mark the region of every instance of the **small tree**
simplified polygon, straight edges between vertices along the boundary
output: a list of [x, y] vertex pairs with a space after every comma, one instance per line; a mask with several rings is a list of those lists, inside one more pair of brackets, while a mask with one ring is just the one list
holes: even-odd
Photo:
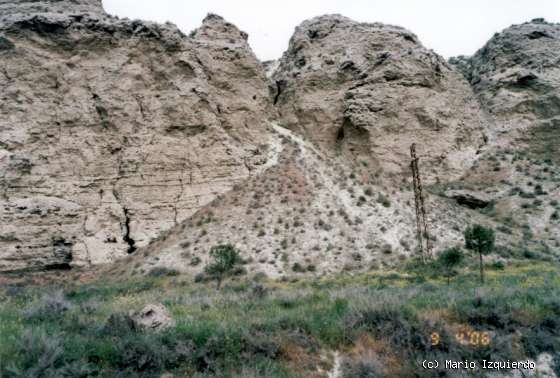
[[465, 241], [465, 247], [470, 250], [474, 251], [479, 254], [480, 276], [481, 283], [484, 283], [483, 255], [491, 253], [494, 248], [495, 236], [494, 230], [477, 224], [466, 229], [464, 233]]
[[464, 255], [460, 248], [456, 247], [452, 247], [447, 249], [438, 256], [438, 262], [444, 272], [444, 274], [447, 278], [447, 283], [449, 286], [451, 277], [456, 274], [454, 269], [464, 260]]
[[220, 290], [223, 279], [234, 272], [236, 266], [242, 261], [238, 251], [232, 244], [227, 244], [223, 245], [219, 245], [211, 248], [210, 253], [212, 260], [205, 268], [206, 273], [217, 281], [217, 290]]

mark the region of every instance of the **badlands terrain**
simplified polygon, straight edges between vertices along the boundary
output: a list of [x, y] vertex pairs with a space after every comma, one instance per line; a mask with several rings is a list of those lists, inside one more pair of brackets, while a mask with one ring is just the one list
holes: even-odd
[[[248, 35], [218, 15], [210, 14], [188, 36], [174, 25], [116, 18], [104, 11], [100, 0], [50, 1], [0, 0], [0, 271], [2, 288], [0, 376], [159, 376], [163, 374], [234, 376], [431, 376], [432, 372], [417, 373], [414, 363], [422, 357], [448, 354], [458, 358], [533, 358], [545, 373], [560, 369], [559, 345], [560, 163], [560, 26], [538, 18], [496, 33], [474, 56], [446, 59], [423, 46], [416, 35], [400, 26], [356, 22], [340, 15], [326, 15], [307, 20], [296, 28], [287, 50], [278, 61], [259, 62], [248, 44]], [[465, 274], [451, 288], [420, 264], [409, 149], [416, 144], [426, 200], [429, 234], [435, 256], [449, 247], [463, 247], [466, 226], [479, 223], [496, 231], [495, 249], [486, 258], [490, 281], [481, 293], [476, 284], [476, 260], [469, 256], [461, 271]], [[491, 328], [497, 344], [482, 352], [456, 344], [434, 352], [420, 343], [435, 329], [453, 339], [454, 328], [467, 324], [482, 330]], [[243, 267], [219, 294], [205, 276], [212, 246], [231, 243], [239, 252]], [[170, 309], [168, 334], [145, 334], [124, 314], [155, 301]], [[402, 329], [404, 334], [389, 337], [391, 327]]]
[[409, 149], [416, 142], [435, 251], [461, 242], [463, 227], [478, 221], [498, 229], [499, 251], [504, 258], [526, 251], [557, 260], [560, 245], [558, 144], [560, 104], [560, 26], [537, 19], [496, 34], [475, 56], [447, 60], [425, 48], [413, 33], [397, 26], [358, 23], [341, 16], [324, 16], [303, 22], [295, 31], [287, 51], [278, 62], [259, 63], [247, 42], [247, 35], [217, 15], [210, 15], [187, 37], [174, 26], [118, 19], [103, 12], [99, 1], [69, 2], [1, 1], [1, 160], [0, 271], [15, 271], [71, 269], [105, 264], [131, 257], [139, 261], [139, 274], [159, 265], [196, 272], [189, 262], [207, 259], [207, 250], [218, 241], [236, 244], [253, 269], [275, 276], [287, 276], [293, 263], [312, 265], [321, 273], [366, 269], [416, 255], [414, 200]]

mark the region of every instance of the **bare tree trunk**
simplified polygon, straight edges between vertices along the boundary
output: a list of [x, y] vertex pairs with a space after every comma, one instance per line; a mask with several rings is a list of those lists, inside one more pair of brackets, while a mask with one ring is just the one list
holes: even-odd
[[218, 290], [219, 291], [221, 287], [222, 281], [222, 277], [220, 274], [217, 278], [217, 285], [216, 290]]
[[480, 279], [482, 284], [484, 284], [484, 278], [483, 257], [482, 253], [479, 252], [480, 266]]

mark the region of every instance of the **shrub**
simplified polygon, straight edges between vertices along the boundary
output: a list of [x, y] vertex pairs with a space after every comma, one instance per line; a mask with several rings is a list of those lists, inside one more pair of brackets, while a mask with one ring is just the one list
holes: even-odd
[[535, 196], [536, 195], [542, 195], [546, 194], [543, 189], [542, 185], [541, 184], [537, 184], [534, 189]]
[[261, 300], [267, 297], [269, 292], [268, 290], [265, 286], [258, 284], [257, 284], [253, 286], [249, 295], [249, 298], [253, 300]]
[[191, 266], [197, 266], [201, 263], [201, 259], [197, 256], [196, 256], [192, 258], [189, 264]]
[[386, 377], [386, 371], [387, 369], [385, 364], [377, 359], [373, 358], [363, 358], [359, 357], [349, 358], [345, 358], [341, 367], [341, 378], [379, 378]]
[[503, 225], [501, 225], [497, 227], [497, 230], [505, 234], [512, 235], [513, 233], [513, 232], [510, 227]]
[[556, 316], [550, 315], [546, 315], [539, 324], [532, 326], [529, 332], [527, 332], [523, 335], [521, 340], [525, 350], [530, 357], [534, 358], [543, 353], [548, 353], [552, 354], [560, 352], [560, 337], [558, 337], [558, 331], [560, 328], [560, 322]]
[[523, 257], [527, 259], [536, 259], [537, 257], [537, 255], [533, 252], [527, 249], [524, 249], [523, 252]]
[[32, 307], [23, 314], [26, 321], [52, 321], [60, 318], [62, 314], [71, 309], [72, 305], [69, 301], [67, 301], [62, 290], [58, 290], [51, 293], [45, 294], [41, 299], [38, 304]]
[[180, 274], [178, 270], [165, 267], [153, 267], [148, 274], [148, 276], [153, 277], [177, 276]]
[[410, 352], [414, 354], [427, 351], [429, 347], [429, 342], [426, 337], [426, 329], [433, 329], [425, 321], [421, 321], [409, 307], [403, 306], [399, 308], [389, 305], [382, 306], [369, 306], [350, 313], [345, 320], [345, 328], [352, 331], [355, 335], [365, 332], [371, 333], [375, 338], [388, 340], [391, 346], [396, 349], [402, 350], [406, 349]]
[[495, 261], [492, 265], [491, 267], [495, 270], [504, 270], [505, 268], [505, 264], [501, 261]]
[[486, 255], [492, 252], [494, 248], [495, 236], [494, 230], [477, 224], [466, 229], [464, 234], [465, 240], [465, 247], [470, 250], [477, 252], [479, 256], [480, 281], [484, 284], [484, 278], [483, 255]]
[[215, 279], [217, 283], [217, 289], [220, 289], [223, 279], [227, 276], [235, 272], [235, 268], [242, 262], [239, 252], [232, 244], [225, 244], [223, 245], [219, 245], [211, 248], [210, 253], [212, 260], [205, 268], [205, 272], [211, 277]]
[[444, 271], [444, 275], [447, 277], [447, 281], [448, 285], [452, 276], [456, 275], [455, 268], [464, 260], [464, 255], [460, 248], [453, 247], [448, 249], [441, 253], [438, 257], [438, 262]]
[[297, 262], [295, 262], [292, 266], [292, 271], [297, 272], [295, 273], [300, 273], [305, 272], [305, 270], [303, 266]]
[[391, 203], [388, 197], [381, 193], [379, 193], [377, 199], [377, 203], [379, 203], [383, 206], [387, 208], [391, 206]]
[[115, 313], [110, 316], [105, 324], [101, 330], [102, 334], [111, 336], [122, 337], [137, 331], [137, 327], [133, 320], [129, 315], [122, 313]]
[[66, 361], [63, 348], [62, 337], [56, 334], [52, 335], [48, 335], [44, 332], [33, 330], [26, 330], [15, 346], [19, 356], [18, 363], [12, 363], [7, 366], [0, 366], [0, 376], [7, 377], [86, 377], [95, 375], [95, 368], [87, 362], [82, 360]]

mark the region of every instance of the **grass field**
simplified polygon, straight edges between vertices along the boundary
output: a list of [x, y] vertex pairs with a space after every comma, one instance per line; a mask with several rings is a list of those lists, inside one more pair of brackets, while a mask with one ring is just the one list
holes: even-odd
[[[191, 277], [161, 273], [157, 276], [122, 280], [101, 279], [80, 284], [56, 279], [4, 284], [1, 289], [0, 318], [0, 377], [15, 377], [160, 376], [166, 372], [176, 376], [259, 377], [328, 377], [368, 377], [447, 376], [446, 370], [428, 371], [421, 369], [423, 359], [520, 360], [546, 353], [553, 355], [556, 374], [560, 374], [560, 266], [527, 260], [511, 262], [505, 267], [488, 267], [486, 284], [478, 284], [475, 267], [463, 267], [460, 275], [447, 284], [446, 280], [425, 270], [401, 268], [391, 272], [372, 272], [365, 274], [299, 278], [281, 281], [244, 277], [226, 282], [222, 291], [216, 291], [213, 283], [194, 283]], [[157, 334], [132, 328], [125, 322], [106, 322], [112, 314], [123, 314], [140, 309], [147, 303], [164, 303], [178, 324]], [[474, 342], [456, 336], [467, 335], [485, 335]], [[434, 332], [440, 341], [434, 346]]]

